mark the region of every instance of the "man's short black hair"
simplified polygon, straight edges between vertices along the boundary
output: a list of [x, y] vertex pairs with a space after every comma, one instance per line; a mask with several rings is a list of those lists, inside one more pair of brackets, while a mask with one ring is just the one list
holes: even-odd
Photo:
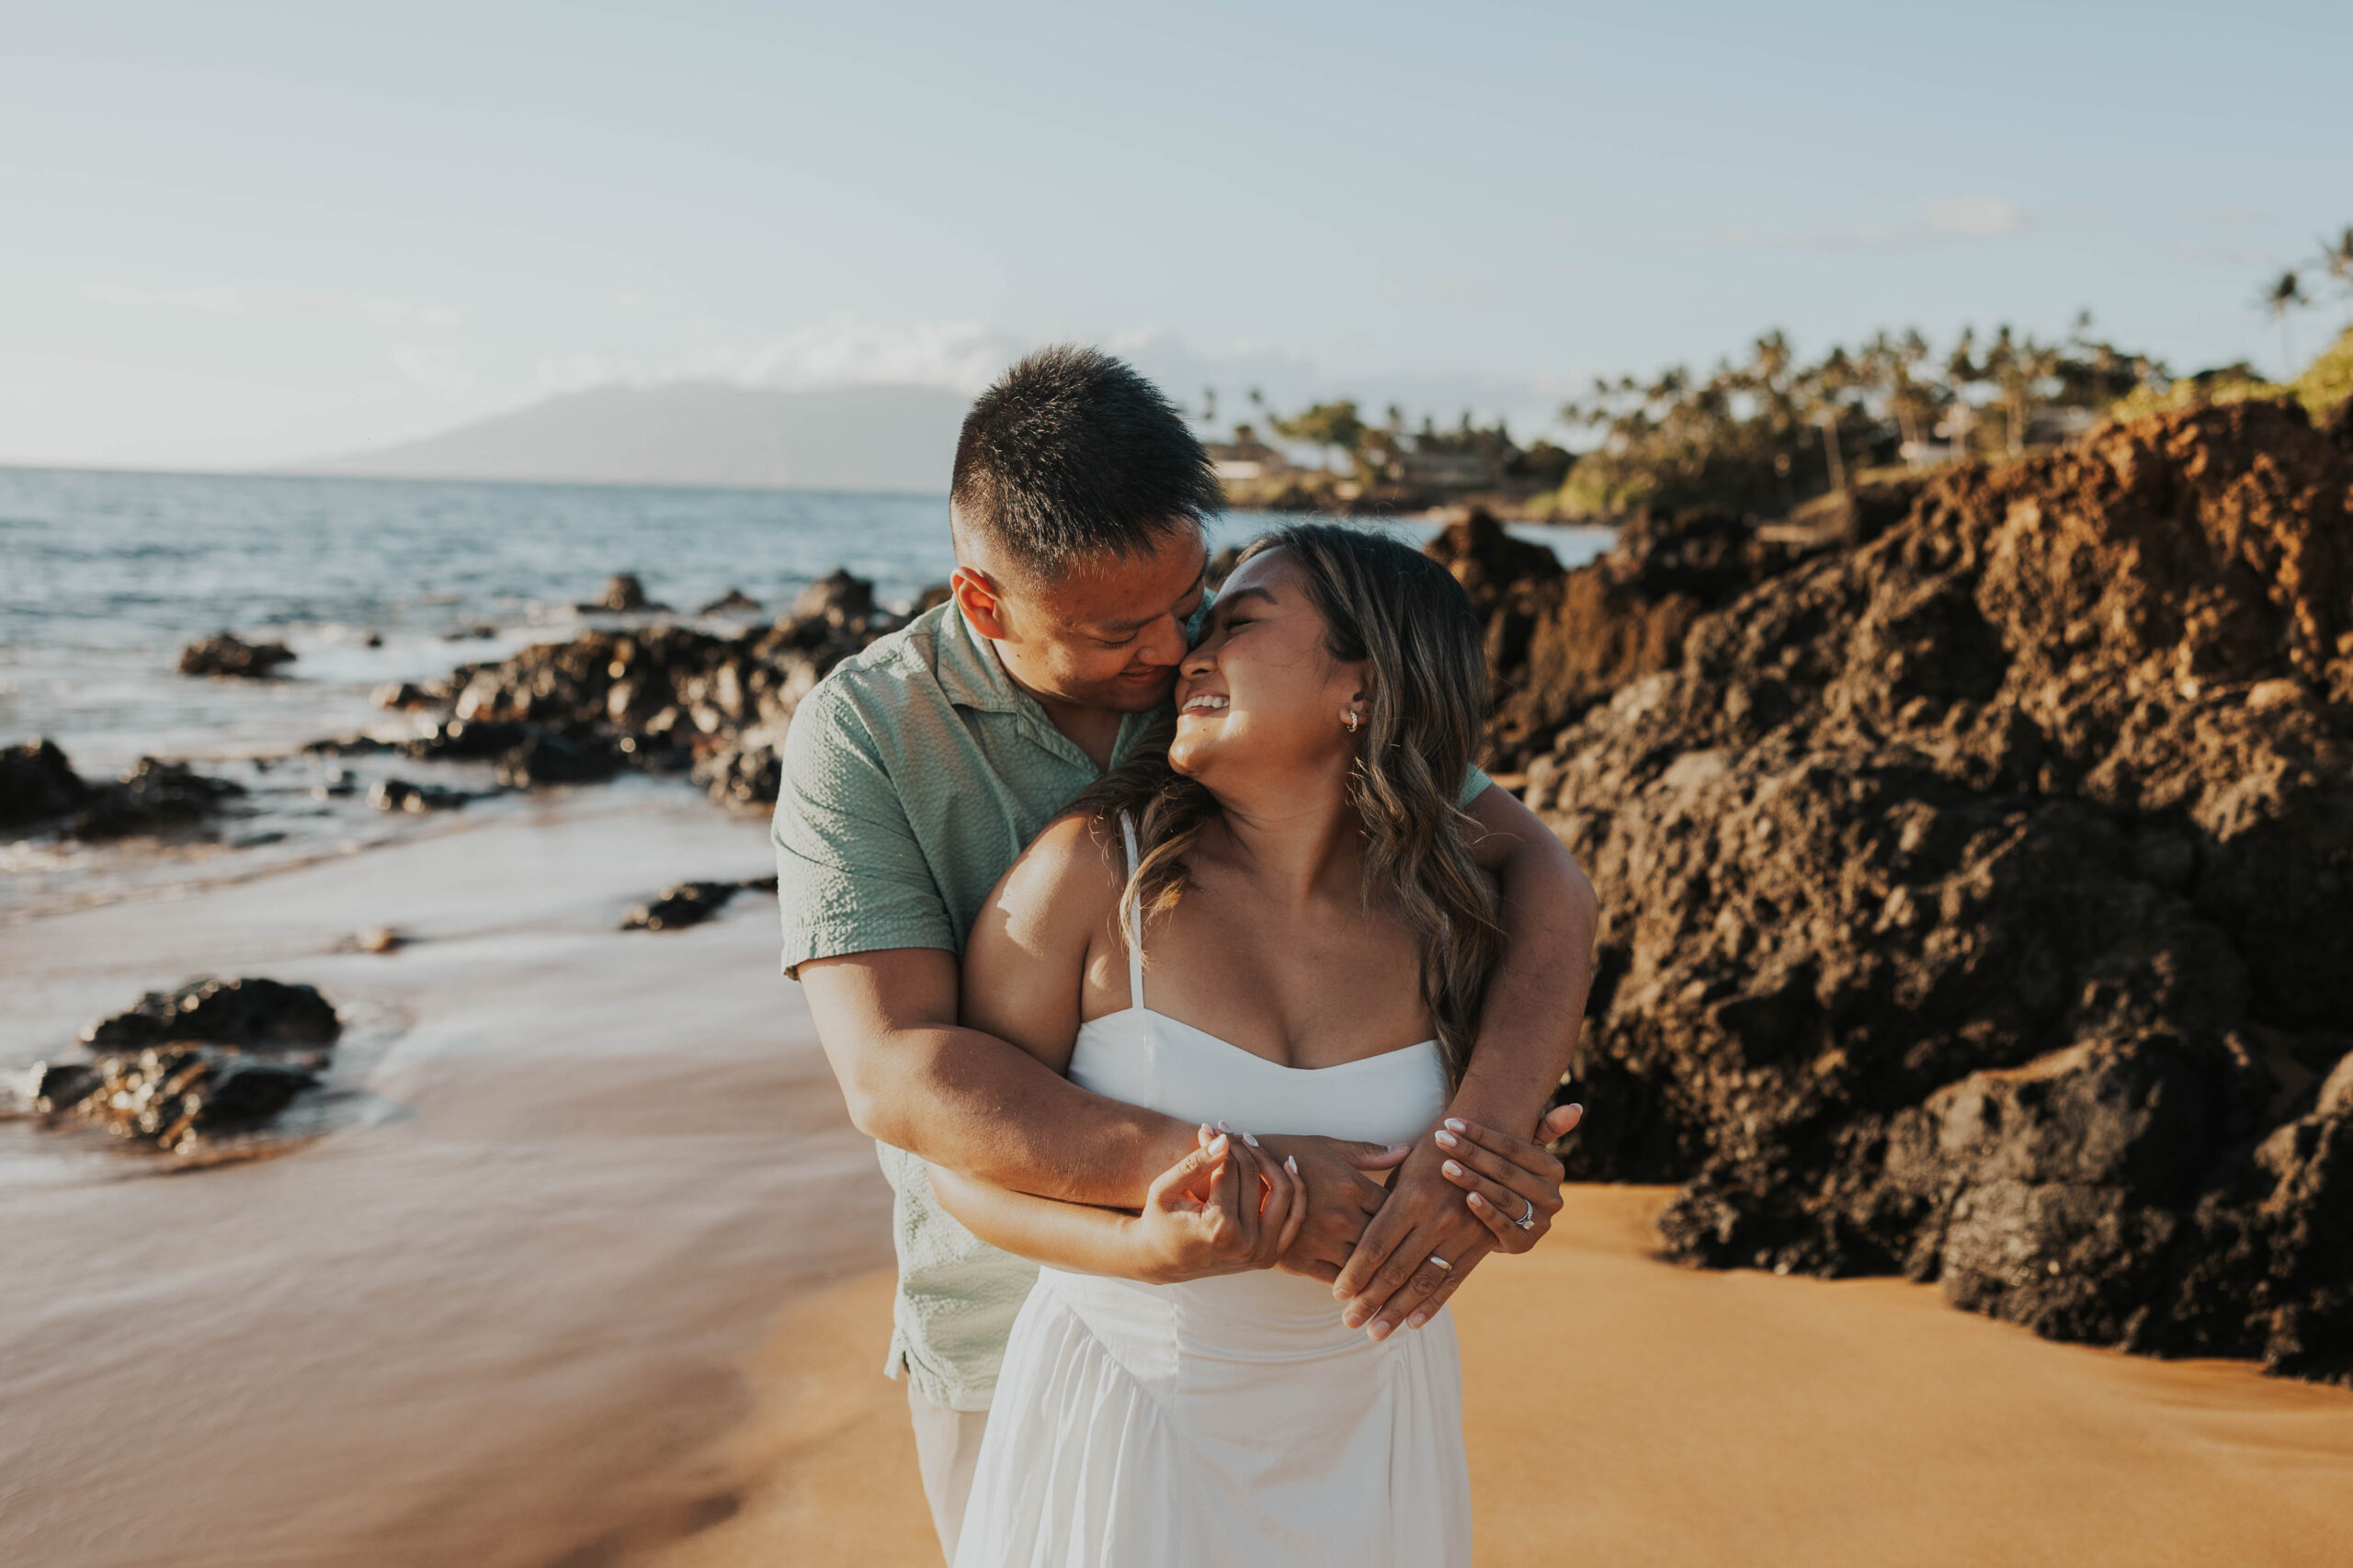
[[1105, 553], [1132, 558], [1183, 530], [1197, 529], [1224, 501], [1205, 449], [1167, 398], [1127, 363], [1091, 348], [1059, 345], [1034, 352], [1013, 366], [976, 401], [963, 423], [954, 461], [950, 500], [955, 527], [988, 540], [1019, 570], [1051, 581]]

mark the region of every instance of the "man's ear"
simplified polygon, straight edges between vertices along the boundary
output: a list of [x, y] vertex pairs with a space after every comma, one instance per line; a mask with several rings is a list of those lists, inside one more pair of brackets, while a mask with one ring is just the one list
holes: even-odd
[[1005, 619], [1003, 603], [997, 587], [985, 574], [971, 567], [959, 565], [951, 574], [950, 594], [968, 623], [981, 636], [995, 641], [1011, 641], [1011, 634]]

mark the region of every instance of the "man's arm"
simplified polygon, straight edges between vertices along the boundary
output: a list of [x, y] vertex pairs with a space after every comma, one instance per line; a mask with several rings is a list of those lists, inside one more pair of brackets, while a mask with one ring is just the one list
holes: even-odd
[[1085, 1091], [1016, 1044], [958, 1024], [959, 971], [955, 954], [938, 949], [898, 949], [806, 960], [797, 970], [822, 1042], [858, 1128], [878, 1140], [990, 1185], [1087, 1205], [1140, 1208], [1154, 1179], [1196, 1148], [1195, 1129], [1168, 1117]]
[[[1598, 907], [1590, 883], [1565, 847], [1523, 803], [1493, 786], [1465, 808], [1483, 831], [1473, 851], [1499, 877], [1506, 950], [1488, 990], [1471, 1061], [1447, 1116], [1521, 1137], [1531, 1134], [1570, 1062], [1589, 983]], [[1415, 1327], [1438, 1309], [1495, 1241], [1442, 1169], [1461, 1145], [1444, 1130], [1415, 1146], [1333, 1288], [1336, 1298], [1350, 1302], [1344, 1320], [1382, 1338], [1403, 1322]], [[1448, 1271], [1426, 1261], [1435, 1254], [1454, 1266]]]

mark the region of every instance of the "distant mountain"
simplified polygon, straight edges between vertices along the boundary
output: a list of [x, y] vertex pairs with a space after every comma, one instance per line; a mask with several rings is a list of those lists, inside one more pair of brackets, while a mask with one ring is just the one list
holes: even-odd
[[397, 477], [946, 493], [966, 397], [949, 391], [910, 386], [855, 386], [813, 391], [773, 391], [715, 383], [678, 383], [650, 387], [609, 387], [567, 394], [414, 442], [302, 466], [303, 472]]

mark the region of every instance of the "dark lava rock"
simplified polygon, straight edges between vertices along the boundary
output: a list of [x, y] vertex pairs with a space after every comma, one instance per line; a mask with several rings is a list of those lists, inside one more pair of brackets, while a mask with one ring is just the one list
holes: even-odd
[[652, 613], [665, 611], [668, 607], [649, 599], [640, 578], [633, 572], [614, 574], [608, 579], [603, 593], [597, 601], [582, 604], [576, 607], [581, 612]]
[[1486, 653], [1496, 697], [1488, 730], [1489, 767], [1520, 772], [1562, 727], [1638, 676], [1671, 668], [1680, 657], [1684, 637], [1699, 617], [1795, 564], [1813, 546], [1767, 540], [1751, 518], [1709, 510], [1638, 515], [1622, 527], [1613, 551], [1593, 564], [1568, 572], [1547, 546], [1516, 538], [1484, 510], [1473, 509], [1446, 528], [1427, 548], [1461, 580], [1486, 625]]
[[272, 1120], [304, 1089], [315, 1085], [342, 1028], [333, 1006], [312, 986], [249, 978], [198, 981], [170, 993], [149, 993], [130, 1009], [89, 1026], [82, 1034], [92, 1053], [88, 1060], [38, 1063], [32, 1075], [32, 1108], [52, 1123], [75, 1122], [97, 1127], [131, 1143], [165, 1152], [187, 1153], [208, 1138], [254, 1131]]
[[62, 1103], [51, 1094], [39, 1102], [51, 1119], [81, 1121], [128, 1141], [167, 1153], [189, 1153], [205, 1138], [252, 1132], [269, 1123], [303, 1090], [319, 1083], [319, 1074], [305, 1065], [250, 1057], [235, 1051], [199, 1045], [176, 1045], [98, 1057], [89, 1067], [90, 1086], [78, 1099]]
[[431, 706], [437, 699], [426, 687], [414, 683], [403, 681], [383, 683], [371, 691], [371, 700], [376, 707], [391, 710], [407, 710]]
[[40, 739], [0, 750], [0, 828], [13, 828], [48, 822], [79, 810], [86, 801], [92, 789], [74, 770], [65, 754], [51, 740]]
[[781, 766], [777, 747], [764, 741], [729, 741], [695, 761], [690, 777], [722, 803], [748, 806], [774, 806], [781, 787]]
[[775, 878], [738, 881], [693, 881], [664, 889], [655, 900], [631, 910], [622, 922], [622, 929], [675, 930], [699, 924], [721, 912], [738, 892], [765, 890], [773, 892], [777, 885]]
[[865, 619], [876, 612], [872, 582], [850, 574], [846, 569], [837, 568], [833, 572], [810, 583], [796, 598], [791, 615], [797, 618], [821, 618], [836, 626]]
[[386, 778], [370, 787], [367, 797], [369, 804], [379, 810], [403, 812], [413, 814], [462, 808], [472, 797], [466, 792], [434, 785], [421, 785], [396, 778]]
[[766, 628], [729, 637], [663, 622], [627, 631], [590, 631], [564, 642], [533, 646], [498, 663], [461, 667], [439, 689], [449, 715], [431, 734], [405, 748], [417, 758], [495, 759], [503, 781], [519, 785], [594, 781], [625, 767], [657, 771], [689, 770], [721, 801], [765, 802], [775, 797], [773, 752], [801, 699], [837, 663], [904, 622], [874, 606], [871, 584], [837, 571], [805, 588], [792, 614]]
[[600, 738], [574, 739], [556, 732], [543, 731], [529, 733], [500, 756], [494, 772], [498, 783], [517, 789], [541, 785], [594, 783], [609, 779], [621, 769], [622, 757], [610, 742]]
[[94, 839], [118, 837], [184, 828], [200, 823], [218, 811], [224, 801], [245, 792], [237, 783], [196, 773], [189, 765], [142, 757], [116, 782], [96, 787], [84, 808], [70, 822], [68, 831], [80, 837]]
[[754, 614], [760, 612], [763, 608], [759, 601], [752, 598], [738, 588], [731, 586], [724, 596], [702, 606], [698, 613], [704, 616]]
[[244, 792], [236, 783], [195, 773], [188, 765], [142, 758], [117, 781], [93, 784], [76, 775], [64, 753], [51, 741], [41, 740], [0, 751], [0, 828], [51, 827], [68, 836], [100, 839], [182, 829], [207, 820], [230, 798]]
[[[1575, 1073], [1588, 1115], [1571, 1165], [1584, 1177], [1683, 1184], [1661, 1221], [1670, 1251], [1690, 1262], [1829, 1275], [1894, 1272], [1939, 1281], [1951, 1301], [2063, 1337], [2162, 1354], [2248, 1357], [2279, 1372], [2353, 1381], [2353, 458], [2287, 403], [2250, 402], [2101, 427], [2070, 449], [1939, 474], [1902, 517], [1840, 524], [1860, 542], [1752, 547], [1722, 525], [1679, 529], [1671, 559], [1651, 540], [1594, 601], [1630, 653], [1563, 694], [1528, 695], [1529, 798], [1587, 866], [1603, 900], [1596, 984]], [[1571, 595], [1537, 602], [1529, 642], [1571, 628]], [[1540, 730], [1545, 700], [1570, 708], [1615, 678], [1615, 689], [1554, 734]], [[1689, 603], [1671, 639], [1660, 620], [1677, 596]]]
[[314, 987], [260, 978], [224, 980], [208, 977], [169, 992], [148, 992], [131, 1008], [88, 1026], [80, 1038], [94, 1050], [121, 1051], [172, 1041], [197, 1041], [259, 1051], [289, 1051], [333, 1046], [342, 1032], [336, 1011]]
[[278, 666], [294, 660], [295, 654], [281, 643], [248, 643], [224, 631], [186, 646], [180, 653], [177, 667], [180, 674], [258, 678], [272, 676]]

